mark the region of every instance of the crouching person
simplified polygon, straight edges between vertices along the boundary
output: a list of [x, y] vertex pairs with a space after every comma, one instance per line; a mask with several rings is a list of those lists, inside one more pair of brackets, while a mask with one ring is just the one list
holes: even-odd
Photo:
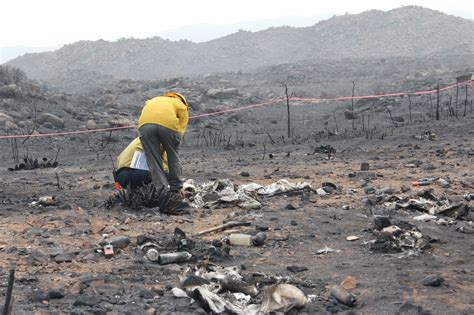
[[[146, 185], [152, 182], [151, 174], [148, 168], [140, 138], [137, 137], [121, 152], [117, 159], [116, 164], [117, 169], [114, 174], [115, 183], [117, 189], [130, 187], [132, 189]], [[162, 147], [160, 151], [163, 169], [166, 175], [168, 171], [168, 166], [166, 153]]]
[[[178, 212], [184, 198], [183, 184], [181, 179], [182, 173], [182, 168], [179, 153], [179, 148], [187, 127], [188, 121], [188, 104], [184, 96], [178, 93], [167, 93], [163, 96], [159, 96], [147, 101], [146, 102], [139, 119], [138, 126], [140, 137], [154, 184], [159, 193], [159, 197], [160, 211], [167, 213]], [[168, 158], [169, 168], [169, 173], [168, 178], [165, 174], [161, 160], [161, 155], [159, 151], [160, 146], [163, 146]]]

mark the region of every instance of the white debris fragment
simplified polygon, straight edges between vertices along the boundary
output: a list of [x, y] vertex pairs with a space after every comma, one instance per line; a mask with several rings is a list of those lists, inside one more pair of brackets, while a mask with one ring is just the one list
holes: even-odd
[[334, 253], [334, 252], [337, 253], [341, 251], [342, 250], [338, 250], [330, 248], [326, 246], [323, 248], [316, 251], [318, 252], [315, 252], [319, 255], [321, 254]]
[[316, 191], [318, 195], [324, 196], [328, 194], [323, 188], [317, 188]]
[[346, 239], [348, 241], [354, 241], [359, 239], [359, 237], [357, 236], [347, 236]]
[[281, 284], [279, 285], [270, 287], [263, 290], [263, 298], [260, 307], [259, 311], [264, 314], [275, 312], [282, 312], [286, 314], [288, 311], [294, 308], [300, 308], [304, 306], [308, 301], [304, 293], [298, 288], [292, 285], [288, 284]]
[[171, 291], [173, 295], [174, 296], [178, 298], [189, 298], [189, 297], [185, 291], [179, 288], [175, 287], [171, 289]]
[[417, 221], [422, 221], [426, 222], [427, 221], [431, 221], [437, 219], [437, 217], [436, 216], [425, 213], [426, 214], [418, 215], [420, 216], [415, 216], [413, 219]]
[[234, 297], [240, 302], [246, 304], [250, 301], [251, 297], [250, 295], [247, 295], [243, 293], [237, 292], [238, 293], [233, 293]]

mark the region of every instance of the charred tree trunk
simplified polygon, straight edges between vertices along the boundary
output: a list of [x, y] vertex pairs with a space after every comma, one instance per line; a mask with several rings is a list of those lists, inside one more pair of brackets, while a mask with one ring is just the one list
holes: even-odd
[[410, 95], [408, 95], [409, 105], [409, 120], [411, 124], [412, 122], [412, 105]]
[[[352, 88], [352, 92], [351, 105], [352, 117], [356, 117], [354, 115], [354, 101], [355, 85], [355, 81], [353, 81], [352, 84], [353, 84]], [[352, 128], [354, 131], [355, 127], [355, 121], [353, 118], [352, 123]]]
[[290, 97], [288, 93], [288, 88], [286, 84], [283, 84], [285, 88], [285, 93], [287, 108], [287, 137], [290, 138], [291, 136], [291, 124], [290, 107], [290, 101], [289, 103]]
[[438, 120], [439, 122], [440, 116], [439, 110], [440, 102], [440, 87], [438, 83], [437, 88], [437, 98], [436, 115], [436, 120]]

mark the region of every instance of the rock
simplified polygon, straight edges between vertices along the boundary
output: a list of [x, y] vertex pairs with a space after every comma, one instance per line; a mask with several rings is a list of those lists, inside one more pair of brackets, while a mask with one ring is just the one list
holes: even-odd
[[81, 250], [77, 255], [75, 259], [78, 261], [92, 261], [96, 260], [96, 254], [98, 257], [98, 253], [96, 253], [94, 249], [83, 249], [85, 250]]
[[300, 272], [307, 271], [308, 269], [307, 267], [301, 266], [287, 266], [287, 270], [294, 273], [298, 273]]
[[157, 314], [157, 310], [155, 308], [151, 308], [147, 310], [146, 309], [146, 314], [149, 315], [153, 315]]
[[5, 126], [5, 124], [7, 121], [12, 122], [14, 122], [14, 119], [10, 116], [1, 112], [0, 113], [0, 126]]
[[291, 222], [290, 220], [290, 225], [293, 226], [297, 226], [298, 225], [297, 221], [293, 220]]
[[316, 191], [318, 195], [324, 196], [328, 194], [323, 188], [317, 188]]
[[82, 294], [86, 286], [82, 281], [77, 281], [70, 287], [69, 292], [73, 294]]
[[437, 217], [436, 216], [425, 213], [426, 214], [418, 215], [420, 216], [415, 216], [413, 219], [417, 221], [425, 221], [423, 222], [431, 221], [437, 219]]
[[155, 297], [155, 293], [149, 290], [147, 290], [145, 289], [140, 292], [139, 296], [144, 299], [153, 299]]
[[451, 186], [449, 182], [444, 179], [440, 178], [438, 181], [438, 183], [441, 187], [445, 188], [449, 188]]
[[71, 262], [75, 259], [75, 255], [72, 253], [63, 253], [65, 254], [60, 254], [54, 257], [54, 261], [57, 263]]
[[243, 177], [249, 177], [250, 175], [248, 172], [244, 171], [243, 171], [239, 174]]
[[404, 193], [409, 191], [412, 189], [408, 186], [402, 185], [400, 189], [402, 193]]
[[53, 126], [60, 129], [64, 128], [65, 124], [63, 119], [57, 116], [50, 113], [43, 113], [38, 116], [37, 120], [40, 124], [49, 123]]
[[437, 168], [433, 165], [428, 163], [429, 164], [427, 164], [423, 166], [423, 170], [433, 170]]
[[392, 225], [390, 221], [389, 217], [381, 216], [379, 216], [374, 218], [374, 223], [375, 229], [380, 231], [381, 230]]
[[396, 315], [431, 315], [431, 312], [423, 309], [421, 306], [414, 304], [410, 302], [405, 302], [399, 309], [396, 313]]
[[379, 189], [377, 190], [376, 193], [378, 195], [386, 194], [391, 195], [395, 193], [395, 190], [393, 188], [389, 187], [383, 187], [385, 188]]
[[68, 104], [64, 106], [63, 110], [67, 113], [71, 115], [75, 115], [77, 113], [76, 110], [72, 104]]
[[47, 122], [45, 122], [44, 124], [43, 122], [43, 127], [47, 129], [55, 129], [53, 125], [51, 123]]
[[422, 280], [423, 285], [428, 286], [438, 287], [439, 286], [444, 282], [444, 278], [438, 275], [434, 274], [426, 277]]
[[47, 292], [42, 290], [34, 291], [30, 299], [34, 302], [39, 302], [48, 301], [52, 299], [60, 299], [64, 297], [64, 290], [52, 289]]
[[47, 295], [49, 299], [60, 299], [64, 297], [64, 291], [62, 290], [53, 290], [55, 289], [48, 291]]
[[206, 93], [206, 95], [210, 98], [224, 99], [234, 97], [232, 96], [237, 96], [239, 93], [237, 88], [227, 88], [225, 89], [209, 89]]
[[131, 239], [127, 236], [119, 236], [111, 239], [108, 239], [104, 240], [99, 243], [100, 246], [104, 246], [108, 244], [112, 245], [114, 248], [118, 248], [122, 249], [127, 247], [131, 242]]
[[47, 228], [30, 228], [26, 230], [23, 232], [30, 236], [43, 236], [43, 234], [46, 234], [48, 230]]
[[365, 171], [359, 171], [357, 172], [349, 173], [349, 177], [352, 178], [354, 178], [368, 180], [376, 179], [377, 178], [377, 174], [375, 172]]
[[256, 230], [259, 231], [265, 231], [269, 230], [269, 227], [268, 226], [260, 225], [256, 225]]
[[123, 118], [118, 118], [110, 120], [108, 123], [110, 126], [115, 127], [131, 126], [135, 126], [136, 125], [131, 119], [125, 118], [121, 117]]
[[361, 166], [360, 171], [369, 171], [369, 163], [365, 162], [364, 162], [360, 164], [362, 165]]
[[295, 210], [298, 208], [296, 207], [292, 204], [290, 203], [289, 205], [288, 203], [285, 207], [286, 210]]
[[40, 251], [33, 250], [28, 257], [28, 263], [34, 266], [38, 266], [44, 264], [48, 262], [49, 258], [47, 255]]
[[359, 237], [355, 236], [347, 236], [346, 239], [348, 241], [354, 241], [359, 239]]
[[93, 120], [88, 120], [85, 125], [86, 129], [92, 130], [93, 129], [97, 129], [98, 127], [97, 123]]
[[41, 290], [37, 290], [39, 291], [34, 291], [31, 295], [30, 300], [33, 302], [40, 302], [47, 301], [48, 299], [47, 293]]
[[115, 95], [110, 94], [106, 94], [97, 99], [95, 103], [96, 106], [112, 108], [116, 108], [118, 109], [123, 108], [123, 104], [120, 103], [117, 96]]
[[76, 299], [73, 305], [76, 306], [91, 306], [89, 307], [96, 306], [99, 302], [99, 298], [95, 295], [86, 294], [82, 294]]
[[364, 190], [366, 194], [375, 194], [377, 190], [375, 188], [371, 187], [366, 187]]
[[88, 120], [86, 123], [85, 128], [89, 130], [96, 129], [104, 128], [108, 128], [111, 126], [107, 123], [98, 123], [94, 120]]
[[6, 131], [12, 131], [17, 130], [19, 129], [18, 124], [17, 126], [14, 122], [10, 121], [5, 121], [4, 126], [2, 129]]
[[53, 248], [49, 250], [49, 254], [50, 258], [53, 258], [61, 254], [64, 254], [64, 249], [62, 248]]

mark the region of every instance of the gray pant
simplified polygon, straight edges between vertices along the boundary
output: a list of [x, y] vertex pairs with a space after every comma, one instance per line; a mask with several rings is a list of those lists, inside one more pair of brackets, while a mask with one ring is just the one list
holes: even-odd
[[[155, 186], [159, 191], [163, 189], [168, 190], [177, 191], [182, 188], [182, 180], [181, 182], [182, 168], [178, 152], [181, 139], [181, 135], [177, 132], [157, 124], [146, 124], [139, 128], [140, 138], [151, 174], [152, 179]], [[163, 163], [160, 151], [160, 145], [163, 145], [168, 157], [169, 176], [167, 177], [163, 167]]]

